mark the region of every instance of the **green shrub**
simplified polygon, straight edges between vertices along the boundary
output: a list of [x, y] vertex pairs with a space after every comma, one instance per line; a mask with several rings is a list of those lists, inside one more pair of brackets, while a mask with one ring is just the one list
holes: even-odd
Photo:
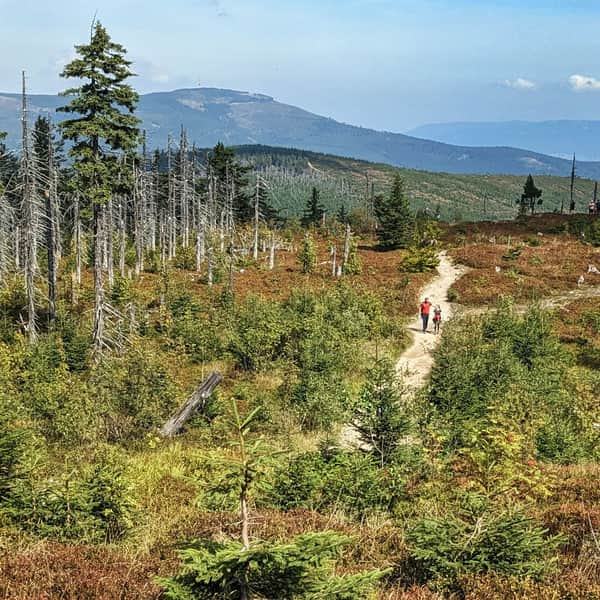
[[557, 536], [551, 536], [532, 519], [518, 509], [497, 512], [486, 510], [470, 511], [466, 513], [438, 518], [423, 518], [408, 529], [407, 538], [410, 548], [410, 555], [414, 564], [416, 579], [423, 581], [432, 581], [436, 587], [453, 589], [461, 575], [494, 573], [524, 578], [541, 579], [555, 568], [556, 558], [553, 556], [563, 539]]
[[460, 296], [458, 292], [455, 287], [450, 287], [447, 292], [447, 300], [450, 302], [458, 302], [460, 298]]
[[132, 527], [136, 513], [136, 506], [133, 498], [132, 487], [127, 478], [124, 465], [117, 453], [110, 451], [100, 452], [81, 485], [81, 490], [87, 501], [88, 511], [93, 523], [95, 532], [104, 543], [111, 543], [123, 538]]
[[91, 346], [91, 335], [82, 324], [74, 315], [64, 312], [60, 312], [55, 323], [55, 330], [62, 340], [65, 357], [64, 358], [69, 370], [73, 372], [84, 372], [88, 366], [89, 353]]
[[24, 312], [27, 305], [27, 300], [22, 276], [14, 276], [3, 283], [0, 287], [0, 339], [6, 341], [11, 341], [14, 337], [15, 332], [18, 331], [18, 325]]
[[174, 265], [179, 269], [190, 271], [195, 270], [196, 266], [196, 251], [194, 246], [190, 246], [186, 248], [178, 246], [174, 261]]
[[135, 346], [126, 356], [106, 358], [91, 374], [90, 383], [96, 403], [103, 408], [102, 413], [107, 439], [115, 441], [142, 437], [148, 431], [162, 424], [177, 406], [178, 389], [167, 370], [161, 357], [141, 346]]
[[17, 379], [19, 385], [20, 401], [29, 416], [33, 418], [33, 425], [48, 441], [60, 441], [67, 444], [75, 444], [94, 436], [97, 428], [97, 407], [88, 394], [85, 383], [77, 376], [69, 371], [61, 338], [55, 335], [40, 337], [36, 345], [27, 347], [23, 353], [23, 360]]
[[25, 439], [26, 435], [25, 431], [9, 422], [4, 414], [0, 418], [0, 507], [10, 499], [17, 484], [26, 477], [23, 461], [25, 450]]
[[404, 492], [404, 482], [399, 468], [381, 469], [371, 456], [331, 449], [325, 449], [320, 451], [301, 454], [292, 458], [275, 470], [268, 498], [268, 503], [283, 510], [290, 510], [296, 508], [305, 508], [321, 512], [325, 510], [340, 509], [357, 518], [378, 511], [391, 511]]
[[258, 371], [272, 366], [273, 362], [277, 360], [281, 351], [286, 325], [279, 305], [262, 299], [258, 297], [249, 297], [235, 312], [235, 325], [230, 339], [229, 349], [237, 365], [244, 370], [253, 371]]
[[437, 251], [433, 248], [429, 247], [424, 247], [422, 248], [413, 246], [408, 248], [406, 253], [400, 265], [400, 271], [410, 273], [421, 273], [433, 271], [439, 264], [439, 259], [437, 255]]
[[362, 273], [362, 262], [360, 256], [358, 252], [358, 243], [356, 239], [352, 238], [349, 251], [348, 260], [344, 266], [344, 274], [349, 275], [356, 275]]
[[[297, 383], [292, 388], [288, 401], [289, 408], [296, 416], [303, 431], [331, 431], [334, 425], [347, 421], [349, 413], [349, 396], [342, 375], [325, 371], [307, 369], [301, 371]], [[329, 358], [324, 353], [321, 358], [326, 362]], [[288, 390], [288, 385], [284, 383], [284, 389]]]
[[590, 243], [595, 247], [600, 247], [600, 219], [595, 218], [590, 223], [586, 233], [586, 240]]
[[31, 477], [20, 481], [6, 508], [6, 513], [17, 527], [40, 536], [63, 540], [75, 540], [91, 542], [113, 543], [124, 537], [132, 527], [137, 510], [121, 458], [113, 451], [101, 451], [92, 465], [82, 471], [74, 471], [37, 482]]
[[395, 366], [390, 360], [380, 359], [366, 374], [365, 383], [353, 408], [352, 424], [359, 434], [361, 440], [366, 447], [370, 448], [382, 467], [391, 462], [410, 429], [410, 422], [407, 412], [405, 392], [396, 372]]
[[[246, 549], [238, 542], [217, 543], [205, 541], [181, 552], [184, 565], [181, 573], [171, 578], [162, 578], [157, 581], [165, 588], [166, 597], [175, 600], [220, 600], [224, 598], [239, 600], [245, 597], [249, 600], [269, 599], [286, 600], [298, 599], [357, 600], [369, 600], [385, 571], [375, 571], [353, 575], [338, 575], [334, 573], [335, 562], [339, 558], [342, 548], [351, 541], [342, 535], [332, 532], [304, 534], [284, 543], [259, 542]], [[250, 591], [242, 594], [242, 586]]]
[[220, 358], [224, 350], [220, 324], [214, 320], [212, 314], [193, 313], [190, 309], [176, 317], [170, 330], [170, 338], [182, 346], [193, 362], [202, 363]]
[[539, 247], [543, 244], [539, 237], [531, 237], [526, 240], [527, 244], [532, 247]]
[[312, 236], [308, 231], [304, 237], [302, 249], [298, 256], [298, 261], [301, 266], [303, 273], [308, 274], [313, 272], [316, 267], [317, 262], [316, 249]]
[[122, 277], [118, 274], [115, 274], [113, 286], [110, 291], [110, 299], [113, 304], [118, 307], [122, 307], [126, 304], [131, 301], [132, 297], [131, 288], [131, 282], [129, 279]]

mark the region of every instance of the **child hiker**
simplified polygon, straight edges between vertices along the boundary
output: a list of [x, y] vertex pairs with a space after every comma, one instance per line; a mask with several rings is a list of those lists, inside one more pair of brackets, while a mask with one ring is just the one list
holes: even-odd
[[436, 305], [434, 309], [433, 324], [434, 322], [434, 333], [437, 334], [439, 333], [442, 316], [442, 311], [440, 305]]

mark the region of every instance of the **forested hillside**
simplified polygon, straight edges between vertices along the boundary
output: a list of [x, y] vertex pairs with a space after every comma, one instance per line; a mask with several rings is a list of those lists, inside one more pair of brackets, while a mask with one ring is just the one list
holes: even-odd
[[[16, 156], [0, 146], [0, 597], [64, 599], [414, 600], [452, 598], [587, 599], [599, 597], [600, 461], [600, 221], [597, 215], [532, 214], [522, 180], [514, 183], [521, 208], [519, 219], [499, 222], [445, 224], [434, 210], [416, 210], [414, 186], [451, 179], [294, 151], [218, 146], [204, 152], [190, 146], [185, 131], [162, 152], [145, 152], [126, 53], [99, 23], [62, 74], [73, 86], [58, 126], [41, 117], [30, 130], [24, 94], [22, 147]], [[413, 326], [425, 284], [435, 287], [440, 258], [456, 262], [458, 278], [433, 304], [453, 305], [454, 317], [443, 312], [440, 335]], [[398, 361], [408, 347], [428, 364], [417, 387]], [[287, 219], [283, 197], [295, 197], [303, 209]], [[535, 178], [544, 191], [542, 206], [532, 195], [532, 212], [547, 208], [547, 180]]]
[[[400, 169], [391, 166], [298, 150], [257, 146], [241, 146], [235, 148], [237, 155], [255, 167], [269, 184], [273, 204], [284, 215], [295, 216], [301, 211], [312, 187], [316, 185], [321, 191], [322, 204], [334, 215], [343, 205], [347, 210], [371, 204], [374, 196], [388, 191], [394, 174], [399, 172], [404, 180], [407, 194], [414, 209], [423, 210], [446, 221], [508, 219], [517, 215], [525, 178], [511, 175], [464, 175]], [[543, 210], [547, 212], [558, 211], [563, 206], [567, 211], [570, 201], [570, 177], [536, 176], [535, 180], [543, 191]], [[593, 197], [594, 181], [577, 177], [574, 189], [575, 211], [587, 212], [588, 203]]]

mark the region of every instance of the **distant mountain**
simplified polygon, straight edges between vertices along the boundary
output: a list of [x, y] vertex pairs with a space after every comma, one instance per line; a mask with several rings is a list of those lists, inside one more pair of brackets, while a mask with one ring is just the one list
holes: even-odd
[[[257, 144], [297, 148], [391, 164], [408, 168], [438, 172], [483, 174], [488, 173], [566, 175], [570, 172], [570, 161], [538, 153], [509, 147], [472, 147], [451, 145], [395, 133], [382, 132], [341, 123], [274, 100], [268, 96], [237, 91], [207, 88], [199, 88], [147, 94], [141, 97], [138, 113], [143, 120], [150, 146], [165, 146], [170, 133], [177, 142], [181, 125], [185, 125], [190, 140], [200, 146], [210, 146], [221, 140], [228, 145]], [[9, 144], [18, 145], [20, 100], [17, 94], [0, 94], [0, 129], [10, 133]], [[66, 99], [46, 95], [29, 97], [31, 114], [50, 114]], [[579, 163], [579, 175], [600, 179], [600, 163]]]
[[408, 134], [450, 144], [466, 146], [482, 146], [497, 145], [518, 147], [545, 154], [566, 158], [571, 157], [575, 151], [579, 160], [600, 161], [600, 121], [559, 120], [538, 122], [524, 121], [492, 122], [463, 122], [428, 124], [409, 131]]

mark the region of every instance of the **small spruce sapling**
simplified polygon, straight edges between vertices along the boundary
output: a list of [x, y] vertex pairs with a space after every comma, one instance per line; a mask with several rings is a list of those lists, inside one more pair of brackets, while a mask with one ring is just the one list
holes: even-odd
[[410, 428], [410, 422], [405, 410], [405, 389], [399, 379], [392, 363], [386, 359], [379, 359], [367, 375], [366, 382], [355, 405], [352, 424], [359, 434], [361, 440], [377, 457], [382, 467], [390, 463]]
[[307, 232], [304, 237], [303, 246], [299, 256], [298, 260], [302, 268], [302, 272], [305, 274], [309, 274], [315, 271], [317, 260], [315, 245], [312, 236]]
[[234, 458], [223, 461], [224, 479], [239, 495], [241, 523], [241, 542], [217, 543], [207, 540], [181, 552], [184, 565], [182, 572], [174, 577], [157, 580], [165, 589], [165, 597], [175, 600], [220, 600], [225, 597], [234, 600], [296, 599], [363, 600], [371, 597], [385, 571], [378, 571], [338, 576], [334, 574], [335, 560], [349, 540], [344, 536], [333, 532], [311, 533], [303, 534], [286, 543], [250, 542], [248, 506], [252, 493], [262, 485], [263, 474], [278, 453], [267, 449], [261, 437], [251, 440], [251, 430], [260, 409], [256, 409], [243, 419], [233, 401], [233, 425], [236, 435]]

